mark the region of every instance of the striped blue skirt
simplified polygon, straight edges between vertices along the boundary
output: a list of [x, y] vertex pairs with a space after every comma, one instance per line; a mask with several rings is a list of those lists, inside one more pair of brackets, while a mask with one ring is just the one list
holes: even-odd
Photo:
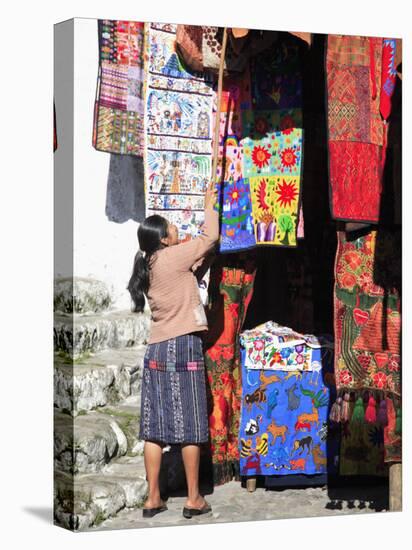
[[185, 443], [197, 444], [207, 442], [209, 437], [206, 386], [206, 374], [204, 362], [201, 337], [197, 333], [180, 336], [158, 343], [148, 345], [145, 356], [142, 381], [140, 426], [139, 439], [156, 441], [168, 444]]

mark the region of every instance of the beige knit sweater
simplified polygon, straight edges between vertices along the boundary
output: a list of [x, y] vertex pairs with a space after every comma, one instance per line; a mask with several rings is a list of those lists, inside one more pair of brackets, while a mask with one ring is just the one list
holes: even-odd
[[152, 316], [149, 344], [163, 341], [178, 336], [194, 332], [207, 330], [207, 320], [200, 296], [196, 277], [191, 268], [212, 250], [219, 237], [219, 228], [218, 213], [212, 208], [206, 208], [204, 229], [202, 234], [193, 240], [162, 249], [154, 254], [150, 272], [150, 286], [147, 296]]

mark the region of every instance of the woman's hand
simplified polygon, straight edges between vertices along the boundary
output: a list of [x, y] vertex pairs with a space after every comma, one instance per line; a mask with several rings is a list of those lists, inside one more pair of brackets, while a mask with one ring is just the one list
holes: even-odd
[[217, 188], [214, 184], [210, 183], [205, 193], [205, 208], [213, 208], [216, 203], [217, 199]]

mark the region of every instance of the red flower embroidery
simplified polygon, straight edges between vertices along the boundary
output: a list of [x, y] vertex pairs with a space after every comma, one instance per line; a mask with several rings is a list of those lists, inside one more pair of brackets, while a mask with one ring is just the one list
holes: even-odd
[[385, 387], [387, 380], [387, 375], [383, 372], [379, 371], [381, 372], [377, 372], [373, 377], [373, 381], [375, 386], [379, 389], [381, 389]]
[[263, 166], [268, 166], [271, 155], [266, 149], [265, 147], [259, 146], [255, 146], [252, 152], [252, 160], [254, 164], [260, 168], [265, 167]]
[[229, 193], [228, 196], [230, 203], [233, 204], [234, 202], [238, 202], [240, 194], [239, 189], [235, 186], [234, 186]]
[[340, 383], [345, 386], [349, 385], [353, 380], [351, 373], [347, 370], [344, 370], [339, 373], [339, 375]]
[[221, 348], [218, 346], [213, 346], [207, 350], [207, 354], [213, 362], [215, 362], [219, 360], [221, 358], [222, 352]]
[[347, 262], [351, 269], [355, 271], [361, 264], [362, 260], [360, 256], [357, 252], [353, 251], [351, 251], [344, 254], [343, 259]]
[[235, 318], [239, 317], [238, 316], [238, 314], [239, 304], [231, 303], [228, 307], [230, 314]]
[[296, 165], [297, 158], [296, 153], [292, 148], [288, 148], [286, 149], [285, 149], [280, 152], [281, 160], [282, 165], [288, 168], [292, 166]]
[[278, 188], [276, 192], [279, 196], [277, 199], [281, 206], [290, 206], [292, 202], [296, 199], [298, 192], [294, 183], [287, 183], [284, 179], [283, 182]]
[[345, 272], [340, 278], [339, 276], [339, 282], [342, 287], [346, 288], [351, 289], [356, 285], [357, 281], [356, 277], [353, 274]]
[[255, 340], [254, 343], [254, 348], [257, 350], [261, 350], [263, 349], [265, 344], [263, 340]]
[[392, 355], [390, 359], [389, 360], [388, 367], [389, 371], [394, 372], [398, 372], [400, 369], [399, 360], [399, 356], [397, 355]]
[[229, 360], [233, 358], [234, 357], [234, 353], [233, 346], [224, 346], [222, 350], [222, 355], [224, 359]]
[[282, 357], [279, 352], [275, 352], [271, 359], [270, 364], [270, 365], [277, 364], [281, 363], [282, 359]]
[[222, 373], [220, 377], [221, 383], [225, 386], [232, 382], [231, 381], [230, 377], [228, 373]]

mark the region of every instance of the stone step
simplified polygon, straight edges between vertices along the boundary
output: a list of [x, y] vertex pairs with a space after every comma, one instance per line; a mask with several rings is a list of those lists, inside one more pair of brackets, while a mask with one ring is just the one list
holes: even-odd
[[146, 349], [145, 344], [133, 347], [117, 350], [107, 349], [74, 362], [68, 358], [60, 357], [55, 353], [54, 372], [54, 404], [58, 409], [69, 413], [74, 416], [108, 404], [115, 404], [131, 395], [138, 396], [140, 392], [144, 356]]
[[125, 457], [117, 459], [98, 474], [80, 475], [73, 476], [55, 469], [54, 482], [54, 515], [56, 524], [71, 530], [80, 531], [94, 525], [98, 525], [107, 518], [115, 516], [121, 509], [139, 507], [143, 505], [147, 492], [147, 483], [145, 477], [144, 461], [143, 457]]
[[140, 423], [140, 395], [131, 395], [120, 403], [116, 405], [108, 405], [96, 409], [97, 413], [108, 416], [116, 422], [125, 435], [127, 440], [127, 456], [143, 456], [143, 451], [144, 441], [138, 439]]
[[60, 315], [56, 314], [54, 318], [54, 349], [75, 359], [79, 358], [84, 354], [110, 348], [118, 349], [147, 343], [150, 327], [150, 313], [145, 313], [138, 314], [127, 311], [113, 311], [105, 312], [95, 315]]
[[54, 281], [54, 311], [57, 313], [69, 314], [74, 312], [83, 314], [92, 313], [97, 313], [108, 309], [113, 301], [108, 288], [106, 284], [102, 281], [90, 278], [78, 277], [68, 277], [66, 278], [56, 278]]
[[61, 413], [55, 410], [54, 419], [54, 467], [63, 472], [76, 474], [97, 473], [110, 461], [126, 454], [128, 447], [127, 437], [112, 415], [93, 412], [73, 418], [69, 415]]

